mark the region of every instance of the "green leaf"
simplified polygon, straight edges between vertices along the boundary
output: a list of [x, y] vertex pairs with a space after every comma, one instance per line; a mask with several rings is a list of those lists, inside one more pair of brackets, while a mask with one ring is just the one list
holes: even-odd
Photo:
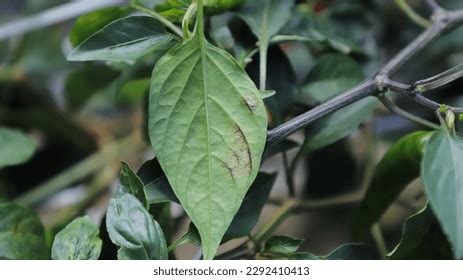
[[378, 102], [375, 97], [367, 97], [329, 115], [316, 122], [316, 123], [306, 129], [306, 136], [305, 141], [300, 151], [305, 154], [318, 150], [346, 137], [371, 115], [377, 106]]
[[451, 134], [447, 128], [443, 127], [433, 135], [427, 144], [421, 166], [422, 179], [429, 199], [429, 202], [438, 220], [453, 246], [456, 258], [460, 259], [463, 258], [463, 175], [462, 171], [463, 169], [463, 140]]
[[149, 208], [149, 205], [145, 196], [144, 187], [143, 183], [139, 177], [132, 171], [127, 163], [122, 162], [122, 166], [120, 174], [121, 190], [122, 192], [131, 194], [137, 198], [142, 204]]
[[295, 238], [288, 236], [271, 236], [265, 243], [263, 253], [268, 254], [291, 254], [296, 252], [303, 243], [304, 239]]
[[52, 259], [57, 260], [97, 260], [101, 252], [102, 245], [102, 241], [99, 237], [99, 230], [88, 215], [84, 217], [76, 218], [55, 236], [52, 248]]
[[167, 49], [171, 46], [172, 36], [168, 34], [162, 24], [154, 18], [146, 16], [131, 16], [119, 19], [107, 25], [102, 29], [95, 33], [89, 38], [79, 45], [68, 55], [67, 59], [71, 61], [86, 61], [97, 60], [120, 61], [135, 60], [152, 52]]
[[155, 158], [146, 162], [142, 165], [137, 173], [144, 185], [144, 190], [147, 201], [150, 204], [154, 204], [168, 202], [172, 202], [179, 203], [179, 201], [172, 189], [157, 159]]
[[152, 217], [140, 202], [132, 194], [122, 194], [111, 199], [107, 211], [106, 224], [109, 235], [113, 243], [120, 247], [118, 254], [118, 259], [129, 260], [162, 260], [167, 259], [168, 255], [165, 237], [158, 223]]
[[388, 258], [395, 260], [423, 260], [427, 259], [431, 260], [442, 259], [453, 259], [453, 254], [452, 249], [445, 236], [441, 230], [429, 206], [428, 205], [419, 212], [409, 217], [404, 224], [402, 236], [400, 243], [395, 247], [393, 251], [388, 254]]
[[44, 236], [44, 229], [41, 222], [35, 213], [32, 211], [16, 204], [3, 201], [0, 201], [0, 258], [3, 258], [15, 260], [27, 260], [48, 259], [50, 255], [49, 250], [46, 244]]
[[363, 73], [359, 64], [354, 60], [348, 56], [339, 54], [330, 54], [322, 56], [318, 59], [316, 65], [311, 70], [301, 91], [300, 100], [309, 105], [324, 102], [338, 95], [348, 89], [353, 87], [361, 81], [363, 77]]
[[407, 186], [420, 175], [420, 164], [426, 143], [433, 133], [421, 131], [407, 135], [394, 144], [383, 157], [375, 169], [374, 174], [369, 185], [367, 192], [357, 213], [353, 228], [355, 239], [363, 239], [369, 231], [371, 226], [378, 221], [385, 212], [402, 191]]
[[130, 14], [131, 10], [126, 7], [110, 7], [93, 12], [79, 17], [75, 22], [69, 34], [69, 36], [72, 46], [76, 46], [80, 44], [93, 34], [104, 27], [108, 24], [115, 20], [126, 16]]
[[151, 141], [156, 155], [176, 195], [187, 213], [200, 232], [205, 259], [213, 259], [222, 238], [239, 208], [246, 193], [257, 175], [265, 143], [267, 122], [265, 108], [257, 88], [244, 71], [228, 53], [207, 43], [200, 31], [195, 36], [172, 50], [158, 62], [154, 70], [150, 94], [149, 129]]
[[36, 146], [35, 142], [21, 132], [11, 129], [3, 127], [0, 127], [0, 168], [8, 166], [16, 165], [21, 164], [29, 160], [32, 156], [36, 150]]
[[276, 35], [285, 24], [291, 17], [291, 12], [294, 6], [294, 1], [292, 0], [283, 1], [279, 0], [262, 0], [260, 1], [247, 1], [242, 7], [239, 14], [249, 26], [253, 32], [259, 39], [260, 42], [269, 40], [272, 36]]
[[[347, 136], [369, 117], [379, 103], [375, 97], [367, 97], [329, 115], [321, 119], [306, 129], [306, 137], [303, 145], [299, 153], [299, 157], [325, 147]], [[308, 83], [303, 91], [302, 96], [310, 97], [317, 102], [323, 102], [336, 96], [362, 80], [362, 73], [359, 65], [349, 58], [343, 55], [330, 55], [322, 57], [317, 64], [311, 71], [307, 79]]]
[[269, 197], [277, 176], [277, 173], [269, 174], [261, 172], [257, 175], [256, 179], [250, 188], [244, 199], [238, 212], [234, 217], [232, 222], [224, 236], [223, 240], [228, 240], [245, 236], [251, 232], [257, 223], [262, 210]]
[[[163, 3], [159, 3], [155, 6], [155, 10], [168, 19], [175, 22], [180, 22], [184, 16], [190, 5], [193, 0], [166, 0], [162, 1], [157, 1]], [[232, 9], [244, 3], [246, 0], [203, 0], [204, 8], [204, 12], [208, 15], [215, 15], [223, 13]]]

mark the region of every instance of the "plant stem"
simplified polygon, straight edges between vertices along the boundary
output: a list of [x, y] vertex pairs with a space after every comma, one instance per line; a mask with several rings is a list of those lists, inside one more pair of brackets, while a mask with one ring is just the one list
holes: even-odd
[[274, 214], [269, 220], [256, 234], [254, 238], [257, 244], [261, 244], [269, 238], [280, 224], [284, 222], [292, 213], [297, 205], [298, 204], [296, 200], [291, 199], [284, 202], [284, 204], [280, 206]]
[[259, 62], [260, 70], [260, 80], [259, 89], [261, 90], [265, 90], [267, 86], [267, 66], [268, 46], [269, 42], [267, 37], [263, 35], [260, 39], [259, 44], [259, 57], [260, 64]]
[[45, 182], [32, 189], [32, 190], [16, 199], [16, 203], [26, 206], [31, 206], [41, 201], [51, 195], [92, 174], [98, 172], [103, 167], [113, 161], [118, 160], [123, 156], [132, 153], [141, 147], [140, 142], [132, 135], [123, 139], [110, 144], [105, 147], [96, 153], [90, 156]]
[[286, 183], [287, 183], [289, 193], [289, 197], [294, 198], [296, 195], [295, 186], [293, 178], [293, 173], [290, 165], [288, 160], [288, 156], [286, 151], [285, 150], [282, 154], [283, 159], [283, 163], [285, 170]]
[[388, 252], [384, 238], [381, 231], [379, 224], [375, 224], [371, 229], [371, 233], [376, 246], [379, 254], [382, 259], [386, 259], [387, 254]]
[[410, 7], [406, 1], [407, 0], [395, 0], [396, 3], [403, 12], [414, 22], [418, 25], [425, 28], [428, 28], [432, 23], [428, 20], [417, 13]]
[[183, 38], [183, 30], [178, 27], [170, 21], [158, 13], [152, 10], [142, 6], [135, 4], [131, 4], [130, 6], [135, 9], [150, 15], [158, 20], [172, 31], [177, 35], [182, 38]]

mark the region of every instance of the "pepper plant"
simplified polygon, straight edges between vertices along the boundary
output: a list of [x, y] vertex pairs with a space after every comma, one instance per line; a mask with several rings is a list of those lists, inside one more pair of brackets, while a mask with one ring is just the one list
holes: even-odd
[[[78, 17], [69, 34], [67, 60], [87, 67], [71, 73], [67, 81], [83, 91], [69, 89], [68, 109], [76, 110], [88, 101], [94, 93], [106, 88], [117, 89], [128, 97], [144, 99], [144, 134], [156, 157], [143, 163], [136, 173], [123, 161], [120, 166], [119, 183], [109, 203], [101, 229], [88, 216], [79, 217], [72, 210], [57, 231], [45, 231], [37, 215], [23, 206], [33, 206], [48, 196], [80, 180], [106, 164], [106, 159], [116, 151], [134, 152], [137, 148], [131, 136], [82, 161], [51, 180], [11, 201], [0, 201], [0, 257], [11, 259], [98, 259], [109, 252], [119, 259], [165, 260], [175, 258], [175, 250], [188, 243], [198, 247], [194, 259], [358, 259], [463, 258], [463, 179], [462, 175], [463, 141], [458, 131], [458, 116], [463, 109], [442, 104], [428, 98], [425, 93], [444, 89], [463, 76], [461, 64], [425, 79], [409, 82], [395, 77], [431, 44], [463, 23], [463, 10], [443, 8], [434, 1], [423, 1], [431, 15], [429, 19], [419, 15], [404, 1], [396, 1], [409, 17], [425, 30], [385, 64], [372, 60], [367, 45], [329, 29], [336, 14], [358, 6], [360, 1], [346, 1], [346, 6], [328, 1], [260, 0], [133, 0], [110, 2], [106, 7]], [[420, 127], [392, 145], [369, 175], [365, 175], [366, 191], [324, 200], [308, 199], [295, 188], [299, 169], [308, 158], [346, 138], [374, 113], [384, 107]], [[274, 234], [278, 227], [296, 212], [358, 204], [353, 220], [351, 241], [323, 256], [301, 249], [304, 239]], [[379, 221], [405, 188], [420, 177], [428, 202], [405, 221], [400, 241], [391, 248], [385, 243]], [[0, 169], [23, 164], [33, 156], [37, 145], [26, 134], [3, 126], [0, 130]], [[284, 174], [289, 195], [284, 200], [270, 197], [278, 174], [261, 171], [262, 164], [282, 155]], [[185, 233], [173, 235], [171, 205], [178, 205], [191, 223]], [[429, 109], [436, 118], [427, 118], [394, 104], [394, 93], [407, 96], [415, 106]], [[288, 58], [285, 52], [292, 46], [297, 46], [311, 58], [307, 63]], [[263, 225], [257, 223], [266, 204], [275, 204], [279, 207]], [[219, 245], [231, 241], [235, 242], [235, 248], [218, 254]], [[154, 68], [150, 77], [138, 77], [146, 66]], [[295, 72], [290, 64], [298, 64], [300, 73], [310, 67], [306, 76]], [[120, 77], [114, 80], [111, 71], [121, 71]], [[0, 115], [5, 124], [12, 123], [7, 116]], [[370, 62], [362, 69], [359, 60]], [[0, 37], [10, 34], [0, 28]]]

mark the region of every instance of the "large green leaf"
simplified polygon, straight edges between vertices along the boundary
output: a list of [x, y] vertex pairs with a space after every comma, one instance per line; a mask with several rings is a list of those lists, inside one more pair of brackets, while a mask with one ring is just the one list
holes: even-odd
[[448, 242], [446, 237], [441, 230], [428, 204], [424, 209], [408, 218], [403, 227], [403, 231], [401, 240], [394, 249], [394, 250], [388, 254], [389, 259], [400, 260], [406, 259], [413, 260], [421, 259], [423, 260], [427, 259], [431, 260], [442, 259], [452, 259], [453, 253], [450, 245]]
[[25, 162], [30, 159], [34, 152], [35, 152], [36, 146], [35, 142], [22, 133], [18, 131], [2, 127], [0, 127], [0, 168], [8, 166], [17, 165]]
[[80, 44], [93, 34], [104, 27], [108, 24], [115, 20], [119, 18], [124, 17], [130, 14], [131, 10], [126, 7], [109, 7], [78, 17], [69, 33], [69, 38], [71, 42], [72, 46], [76, 46]]
[[247, 191], [257, 175], [265, 143], [267, 122], [265, 109], [258, 90], [244, 71], [229, 54], [211, 45], [206, 41], [202, 32], [198, 32], [195, 36], [172, 50], [158, 62], [154, 70], [150, 94], [149, 129], [151, 141], [156, 155], [176, 195], [201, 234], [204, 256], [207, 260], [213, 258], [224, 234], [238, 210]]
[[118, 259], [131, 260], [160, 260], [167, 259], [167, 250], [165, 237], [158, 223], [152, 217], [141, 203], [133, 195], [126, 193], [112, 198], [109, 204], [107, 212], [106, 221], [107, 230], [112, 242], [120, 247], [118, 254]]
[[147, 200], [145, 194], [144, 189], [144, 185], [140, 178], [133, 172], [128, 164], [122, 161], [122, 166], [120, 174], [121, 190], [122, 192], [129, 193], [133, 195], [144, 205], [148, 208]]
[[250, 27], [254, 34], [258, 37], [260, 42], [266, 41], [267, 43], [270, 38], [278, 33], [280, 30], [291, 17], [291, 12], [294, 6], [294, 0], [288, 0], [284, 1], [278, 0], [262, 0], [260, 1], [248, 1], [243, 6], [239, 14], [246, 22]]
[[362, 239], [365, 234], [369, 232], [370, 226], [377, 222], [392, 203], [403, 190], [407, 186], [420, 175], [420, 164], [424, 150], [424, 148], [432, 133], [420, 131], [407, 135], [392, 146], [384, 156], [377, 166], [362, 203], [357, 213], [353, 229], [355, 238]]
[[107, 25], [79, 45], [68, 55], [67, 59], [71, 61], [87, 61], [96, 60], [123, 61], [134, 60], [151, 52], [165, 50], [171, 46], [172, 36], [168, 34], [162, 24], [154, 18], [146, 16], [131, 16], [119, 19]]
[[102, 246], [102, 241], [99, 237], [99, 229], [93, 222], [89, 216], [86, 216], [75, 219], [56, 235], [53, 243], [51, 255], [53, 260], [97, 260], [100, 254]]
[[36, 214], [32, 211], [16, 204], [0, 201], [0, 258], [23, 260], [29, 259], [33, 260], [40, 259], [48, 259], [50, 255], [44, 237], [44, 230], [42, 224]]
[[447, 128], [443, 127], [433, 135], [429, 141], [426, 147], [421, 167], [421, 172], [426, 192], [428, 196], [430, 204], [439, 221], [453, 246], [456, 258], [463, 258], [463, 160], [463, 140], [460, 138], [451, 134]]

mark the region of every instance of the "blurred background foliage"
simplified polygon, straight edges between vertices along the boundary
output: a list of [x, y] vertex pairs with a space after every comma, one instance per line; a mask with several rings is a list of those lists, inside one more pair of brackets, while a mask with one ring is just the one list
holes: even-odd
[[[37, 143], [37, 149], [31, 160], [23, 164], [0, 169], [0, 198], [21, 202], [37, 210], [48, 231], [49, 238], [77, 215], [88, 213], [98, 220], [103, 218], [107, 203], [116, 185], [121, 160], [129, 162], [134, 168], [153, 156], [146, 135], [146, 114], [147, 94], [152, 67], [161, 54], [152, 54], [131, 63], [67, 62], [65, 56], [83, 35], [69, 33], [74, 23], [74, 19], [0, 40], [0, 125], [23, 131]], [[280, 33], [316, 38], [315, 43], [281, 41], [273, 43], [269, 50], [268, 71], [268, 87], [278, 93], [266, 101], [270, 117], [270, 127], [278, 125], [353, 86], [365, 77], [373, 75], [380, 66], [419, 34], [423, 28], [415, 23], [392, 1], [370, 0], [299, 0], [296, 11]], [[264, 162], [263, 170], [279, 172], [271, 197], [278, 198], [287, 195], [286, 183], [295, 184], [297, 193], [309, 199], [322, 199], [344, 194], [364, 192], [375, 165], [393, 142], [420, 127], [376, 104], [364, 112], [368, 117], [357, 129], [357, 124], [341, 140], [311, 144], [301, 150], [293, 149], [286, 156], [299, 159], [294, 169], [294, 183], [285, 177], [281, 153]], [[350, 225], [355, 207], [348, 206], [299, 214], [287, 220], [281, 232], [306, 238], [303, 248], [317, 254], [325, 255], [341, 244], [351, 241]], [[230, 52], [243, 64], [254, 81], [258, 81], [259, 55], [247, 55], [255, 46], [256, 38], [241, 18], [231, 13], [212, 16], [207, 25], [212, 42]], [[463, 29], [459, 28], [437, 41], [396, 76], [401, 81], [409, 82], [434, 75], [463, 62]], [[403, 221], [422, 207], [425, 200], [420, 182], [413, 182], [382, 218], [382, 224], [389, 249], [400, 239]], [[68, 2], [61, 0], [1, 0], [0, 5], [0, 30], [4, 24]], [[166, 205], [157, 206], [155, 213], [169, 240], [173, 240], [187, 225], [181, 209]], [[461, 91], [463, 79], [436, 93], [430, 92], [431, 97], [441, 103], [463, 106]], [[434, 121], [434, 113], [401, 96], [393, 95], [397, 104], [408, 111]], [[431, 15], [420, 0], [410, 0], [409, 5], [426, 19]], [[312, 135], [314, 127], [290, 137], [301, 145], [305, 137]], [[447, 0], [440, 3], [447, 8], [463, 8], [462, 0]], [[102, 258], [112, 258], [112, 251], [110, 242], [104, 242]], [[177, 258], [190, 258], [190, 247], [177, 254]], [[276, 208], [268, 204], [263, 211], [263, 220]], [[117, 19], [127, 13], [117, 8], [112, 8]], [[339, 121], [346, 116], [346, 112], [333, 120]]]

